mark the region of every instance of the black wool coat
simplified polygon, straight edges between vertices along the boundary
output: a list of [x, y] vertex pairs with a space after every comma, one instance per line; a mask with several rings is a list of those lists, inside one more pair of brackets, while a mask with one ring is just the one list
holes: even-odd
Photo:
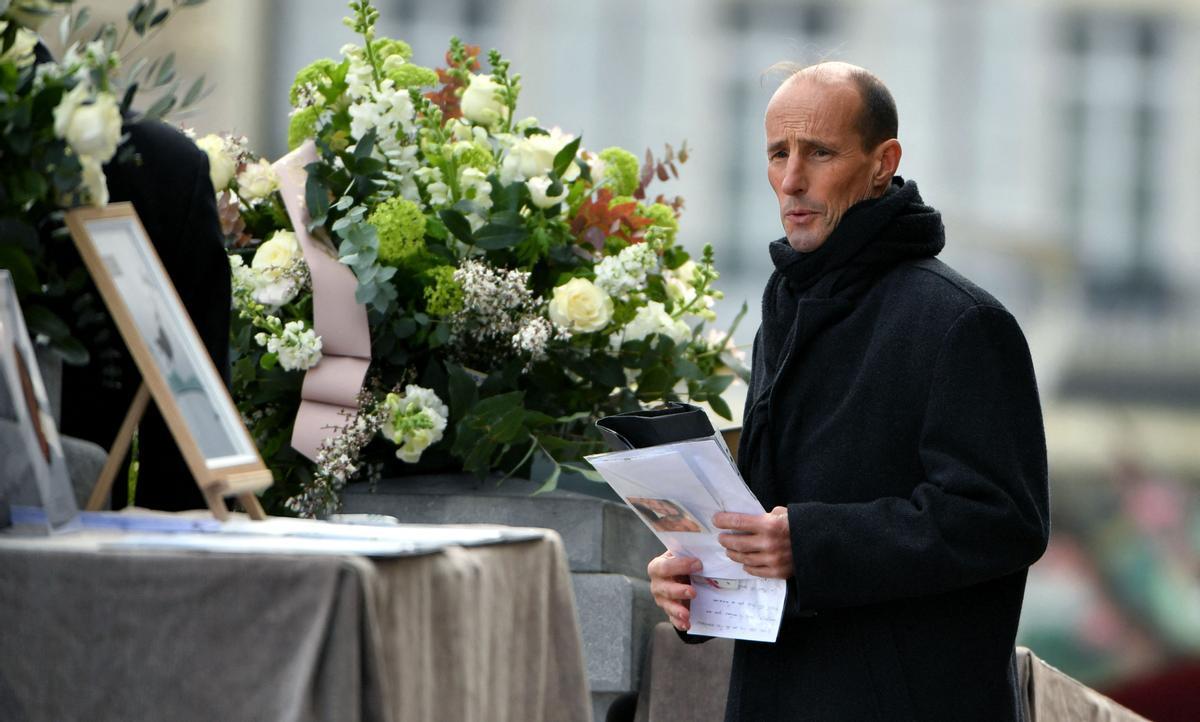
[[736, 645], [727, 713], [729, 720], [1020, 720], [1013, 653], [1027, 569], [1045, 550], [1049, 531], [1046, 452], [1037, 388], [1026, 342], [1015, 320], [996, 299], [933, 257], [943, 244], [940, 216], [922, 203], [914, 183], [898, 180], [884, 197], [854, 206], [821, 250], [800, 255], [779, 241], [771, 248], [777, 267], [764, 297], [764, 322], [758, 333], [739, 462], [743, 475], [768, 510], [778, 505], [787, 507], [795, 568], [779, 638], [774, 644], [739, 641]]

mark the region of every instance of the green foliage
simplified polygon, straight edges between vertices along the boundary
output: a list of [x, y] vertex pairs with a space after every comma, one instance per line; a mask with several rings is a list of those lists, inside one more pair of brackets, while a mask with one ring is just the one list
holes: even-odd
[[624, 149], [617, 147], [609, 147], [600, 152], [599, 156], [605, 163], [604, 179], [610, 184], [616, 196], [632, 196], [639, 186], [639, 166], [636, 156]]

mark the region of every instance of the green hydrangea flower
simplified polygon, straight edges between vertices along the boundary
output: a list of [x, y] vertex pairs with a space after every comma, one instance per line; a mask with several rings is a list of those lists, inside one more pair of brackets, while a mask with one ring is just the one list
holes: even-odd
[[407, 62], [396, 67], [387, 70], [387, 77], [393, 81], [398, 88], [419, 88], [433, 86], [438, 83], [438, 77], [435, 71], [425, 67]]
[[674, 211], [671, 207], [661, 203], [655, 203], [647, 207], [639, 203], [638, 214], [650, 219], [653, 226], [661, 228], [668, 244], [673, 243], [679, 227], [678, 220]]
[[448, 316], [462, 309], [464, 304], [464, 292], [462, 287], [454, 278], [455, 267], [447, 265], [440, 265], [426, 271], [424, 294], [427, 312], [436, 316]]
[[604, 180], [610, 183], [615, 195], [620, 196], [632, 195], [636, 190], [640, 182], [639, 175], [639, 165], [636, 157], [628, 151], [619, 147], [609, 147], [600, 152], [599, 156], [605, 163]]
[[303, 68], [297, 73], [289, 92], [289, 101], [294, 108], [299, 106], [304, 89], [311, 87], [316, 88], [325, 104], [332, 103], [345, 91], [345, 79], [348, 68], [348, 64], [344, 61], [340, 63], [327, 58], [318, 60]]
[[411, 60], [413, 53], [411, 46], [403, 41], [387, 38], [379, 38], [371, 43], [371, 49], [377, 61], [382, 64], [387, 58], [393, 55], [398, 55], [406, 61]]
[[619, 195], [612, 198], [609, 203], [609, 207], [610, 209], [620, 205], [636, 202], [636, 200], [633, 196], [627, 195]]
[[379, 205], [368, 218], [368, 222], [376, 228], [379, 245], [378, 256], [381, 262], [391, 265], [400, 266], [425, 252], [424, 239], [426, 219], [418, 205], [404, 198], [394, 197]]
[[495, 159], [491, 151], [474, 144], [460, 144], [455, 146], [454, 152], [457, 162], [462, 166], [472, 167], [485, 173], [489, 172], [495, 167]]
[[293, 150], [310, 138], [314, 138], [316, 134], [316, 127], [320, 113], [319, 109], [314, 106], [301, 109], [293, 114], [289, 122], [287, 141], [289, 150]]

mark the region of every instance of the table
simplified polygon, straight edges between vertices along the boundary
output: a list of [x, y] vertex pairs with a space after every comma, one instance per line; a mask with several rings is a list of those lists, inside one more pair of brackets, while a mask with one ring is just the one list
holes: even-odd
[[560, 538], [549, 530], [538, 540], [467, 548], [454, 546], [423, 556], [370, 559], [358, 556], [241, 555], [173, 551], [103, 551], [65, 536], [35, 541], [0, 539], [0, 705], [5, 720], [362, 720], [565, 721], [589, 719], [590, 706], [569, 574]]

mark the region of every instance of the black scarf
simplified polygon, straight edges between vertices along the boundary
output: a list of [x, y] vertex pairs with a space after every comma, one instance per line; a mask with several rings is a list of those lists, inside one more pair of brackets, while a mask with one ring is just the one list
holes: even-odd
[[837, 298], [851, 300], [865, 290], [883, 273], [902, 261], [935, 256], [944, 248], [944, 229], [940, 214], [922, 201], [915, 182], [896, 177], [882, 196], [860, 202], [851, 207], [825, 242], [815, 251], [803, 253], [794, 250], [784, 238], [771, 242], [769, 250], [776, 268], [764, 290], [762, 312], [762, 343], [768, 369], [773, 370], [780, 353], [796, 345], [792, 335], [798, 303], [803, 298]]

